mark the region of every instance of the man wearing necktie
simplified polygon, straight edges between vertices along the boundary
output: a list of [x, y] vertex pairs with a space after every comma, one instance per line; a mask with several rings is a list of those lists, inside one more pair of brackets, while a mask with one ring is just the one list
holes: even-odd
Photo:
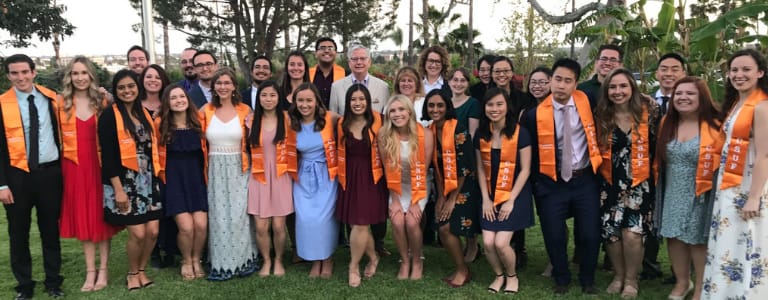
[[567, 234], [565, 221], [570, 216], [574, 216], [576, 237], [581, 257], [579, 268], [579, 280], [583, 294], [597, 294], [594, 279], [600, 241], [599, 186], [596, 171], [602, 160], [597, 146], [595, 128], [590, 102], [587, 95], [576, 88], [581, 69], [576, 61], [569, 59], [561, 59], [554, 64], [551, 82], [552, 93], [535, 108], [526, 111], [520, 124], [531, 132], [533, 151], [531, 178], [546, 249], [553, 267], [552, 276], [555, 282], [554, 294], [567, 294], [571, 278], [567, 254]]
[[17, 54], [6, 58], [4, 62], [4, 70], [14, 86], [0, 96], [0, 200], [4, 205], [7, 218], [10, 243], [10, 259], [12, 271], [17, 281], [16, 290], [18, 294], [15, 299], [29, 299], [33, 296], [35, 283], [32, 279], [32, 262], [29, 246], [29, 234], [32, 208], [36, 207], [38, 228], [40, 233], [45, 274], [45, 290], [51, 297], [58, 298], [64, 296], [61, 287], [64, 278], [60, 275], [61, 259], [58, 220], [60, 212], [63, 185], [60, 161], [60, 146], [58, 122], [56, 114], [56, 93], [33, 82], [36, 75], [34, 62], [27, 55]]

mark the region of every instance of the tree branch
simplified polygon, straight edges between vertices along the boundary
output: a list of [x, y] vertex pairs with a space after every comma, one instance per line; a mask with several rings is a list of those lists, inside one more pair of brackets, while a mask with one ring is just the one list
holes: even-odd
[[551, 24], [562, 24], [571, 23], [580, 20], [583, 16], [589, 12], [599, 10], [606, 6], [601, 3], [597, 2], [593, 2], [585, 5], [578, 8], [574, 11], [560, 16], [555, 16], [548, 13], [538, 2], [538, 0], [528, 0], [528, 1], [541, 17], [546, 21]]

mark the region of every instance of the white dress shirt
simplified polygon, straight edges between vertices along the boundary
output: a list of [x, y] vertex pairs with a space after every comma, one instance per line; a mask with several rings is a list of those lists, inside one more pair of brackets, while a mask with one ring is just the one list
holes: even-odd
[[571, 135], [571, 141], [573, 148], [571, 161], [573, 166], [573, 170], [579, 170], [587, 167], [589, 163], [588, 155], [588, 145], [586, 136], [579, 114], [575, 105], [573, 97], [571, 97], [566, 105], [571, 106], [570, 113], [570, 132], [565, 132], [563, 121], [563, 105], [558, 102], [553, 100], [554, 115], [555, 121], [555, 127], [557, 143], [561, 154], [563, 147], [563, 133]]

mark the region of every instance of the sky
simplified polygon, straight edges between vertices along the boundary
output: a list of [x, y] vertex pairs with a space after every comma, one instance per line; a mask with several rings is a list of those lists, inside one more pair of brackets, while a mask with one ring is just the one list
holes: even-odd
[[[133, 45], [141, 45], [141, 33], [132, 31], [132, 25], [142, 22], [136, 10], [131, 7], [128, 0], [57, 0], [68, 7], [63, 16], [77, 27], [72, 36], [66, 37], [61, 42], [60, 52], [62, 56], [123, 54]], [[497, 41], [504, 34], [502, 30], [503, 19], [509, 16], [513, 7], [511, 3], [519, 0], [474, 0], [474, 22], [473, 27], [482, 33], [476, 40], [482, 42], [487, 49], [497, 49], [507, 47]], [[0, 55], [10, 55], [16, 53], [25, 53], [31, 56], [53, 56], [53, 47], [50, 42], [40, 42], [35, 36], [33, 46], [25, 49], [17, 49], [0, 46]], [[180, 53], [188, 44], [185, 39], [186, 35], [177, 31], [170, 31], [170, 53]], [[398, 17], [398, 25], [403, 31], [407, 40], [408, 25], [408, 0], [402, 0], [397, 11]], [[540, 0], [539, 2], [552, 14], [557, 14], [558, 10], [562, 10], [565, 1]], [[454, 26], [468, 19], [468, 5], [459, 4], [454, 8], [453, 12], [462, 14], [463, 19]], [[162, 51], [162, 29], [157, 25], [154, 32], [157, 37], [156, 51], [159, 55]], [[397, 46], [388, 40], [378, 42], [377, 50], [396, 50]], [[649, 1], [646, 7], [647, 15], [654, 16], [661, 3]], [[422, 1], [414, 0], [414, 18], [418, 19]], [[431, 0], [430, 4], [443, 8], [449, 0]], [[9, 39], [9, 34], [4, 31], [0, 31], [0, 40]], [[592, 2], [588, 0], [575, 0], [577, 6]]]

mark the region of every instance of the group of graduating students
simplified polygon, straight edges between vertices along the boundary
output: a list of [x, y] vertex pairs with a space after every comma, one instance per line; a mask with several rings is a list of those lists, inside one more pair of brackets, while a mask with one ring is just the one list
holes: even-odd
[[[768, 291], [765, 275], [768, 262], [758, 254], [768, 242], [764, 229], [768, 171], [768, 143], [757, 138], [768, 133], [768, 69], [765, 58], [756, 50], [741, 50], [729, 60], [722, 114], [702, 78], [686, 77], [674, 81], [671, 97], [661, 105], [641, 94], [631, 72], [619, 67], [604, 75], [597, 100], [576, 88], [582, 69], [573, 59], [560, 59], [550, 68], [538, 68], [529, 75], [527, 96], [513, 87], [511, 61], [505, 57], [484, 57], [478, 64], [481, 82], [468, 90], [469, 75], [463, 68], [447, 73], [451, 88], [434, 88], [421, 98], [422, 78], [414, 68], [405, 67], [397, 73], [394, 93], [379, 111], [366, 81], [350, 84], [336, 110], [328, 110], [320, 90], [308, 81], [292, 86], [289, 96], [275, 81], [261, 81], [251, 107], [238, 91], [235, 73], [224, 67], [209, 75], [211, 101], [198, 109], [184, 86], [171, 85], [163, 69], [153, 64], [142, 71], [121, 70], [113, 76], [111, 104], [99, 94], [92, 64], [80, 56], [66, 67], [61, 95], [34, 84], [34, 63], [25, 54], [8, 57], [3, 65], [14, 87], [0, 97], [2, 116], [0, 196], [10, 222], [12, 267], [21, 299], [33, 294], [28, 243], [30, 207], [37, 206], [46, 269], [46, 292], [61, 297], [60, 246], [51, 219], [61, 219], [61, 236], [71, 237], [86, 231], [94, 236], [76, 236], [83, 241], [87, 270], [83, 291], [102, 290], [107, 284], [108, 239], [123, 227], [128, 227], [126, 285], [130, 291], [154, 284], [144, 271], [157, 238], [160, 218], [171, 215], [179, 226], [178, 245], [182, 255], [181, 278], [221, 280], [252, 274], [282, 276], [286, 271], [282, 259], [286, 244], [286, 216], [294, 212], [297, 256], [312, 262], [309, 277], [331, 277], [340, 223], [351, 225], [348, 282], [352, 288], [376, 274], [380, 258], [368, 225], [389, 221], [400, 258], [397, 279], [421, 280], [425, 267], [422, 238], [425, 225], [436, 229], [457, 270], [442, 279], [451, 287], [462, 287], [472, 280], [460, 237], [467, 238], [467, 249], [479, 232], [494, 276], [487, 291], [515, 293], [520, 289], [514, 235], [533, 225], [536, 205], [557, 294], [567, 293], [571, 278], [567, 256], [567, 218], [574, 217], [576, 243], [579, 254], [579, 282], [584, 294], [597, 294], [594, 277], [601, 241], [616, 273], [605, 292], [632, 299], [638, 295], [638, 276], [645, 240], [668, 236], [670, 256], [678, 282], [668, 299], [682, 299], [693, 290], [694, 299], [753, 298]], [[422, 74], [444, 66], [438, 50], [425, 52]], [[60, 208], [44, 200], [58, 191], [64, 197]], [[209, 268], [206, 275], [202, 255], [207, 243]], [[434, 224], [423, 224], [429, 209], [434, 211]], [[690, 264], [694, 265], [696, 283], [688, 282]], [[95, 267], [95, 249], [100, 251], [101, 266]], [[368, 259], [361, 275], [360, 265], [364, 255]], [[84, 216], [89, 221], [73, 220], [72, 215]], [[465, 94], [479, 91], [480, 99]]]

